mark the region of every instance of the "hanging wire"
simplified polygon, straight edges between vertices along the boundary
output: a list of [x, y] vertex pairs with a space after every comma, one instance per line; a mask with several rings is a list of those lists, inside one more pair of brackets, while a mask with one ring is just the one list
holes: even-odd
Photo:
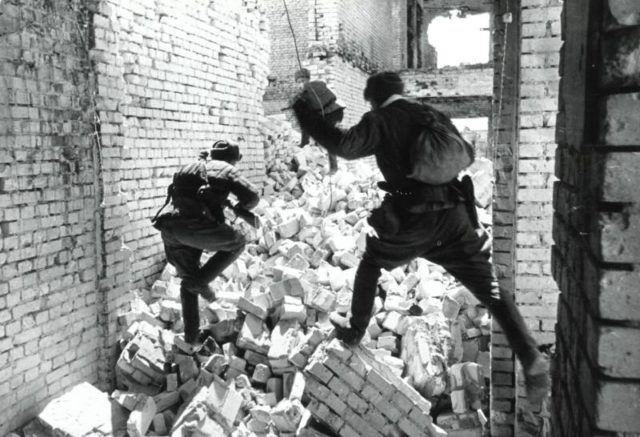
[[[296, 57], [298, 64], [300, 70], [304, 70], [302, 65], [297, 43], [297, 40], [294, 29], [291, 22], [290, 16], [287, 5], [286, 0], [283, 0], [283, 6], [284, 4], [285, 11], [292, 36], [293, 41], [296, 54]], [[309, 88], [314, 95], [317, 101], [321, 111], [322, 117], [325, 118], [324, 110], [322, 102], [317, 94], [313, 88], [309, 86]]]
[[300, 70], [304, 69], [303, 68], [302, 66], [298, 48], [295, 34], [291, 21], [290, 16], [287, 5], [286, 0], [283, 0], [283, 3], [288, 22], [293, 39], [296, 55], [296, 56]]
[[[503, 108], [504, 83], [505, 77], [506, 56], [507, 50], [508, 38], [507, 38], [509, 27], [509, 22], [504, 22], [504, 29], [502, 47], [502, 55], [500, 73], [499, 95], [498, 100], [498, 107], [497, 116], [492, 120], [493, 127], [492, 150], [492, 158], [494, 165], [496, 165], [497, 155], [497, 146]], [[509, 13], [509, 6], [507, 1], [505, 14]]]

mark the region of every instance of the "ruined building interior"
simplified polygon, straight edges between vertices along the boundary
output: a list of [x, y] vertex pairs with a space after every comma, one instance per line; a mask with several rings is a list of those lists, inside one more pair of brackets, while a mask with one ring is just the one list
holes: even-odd
[[[640, 437], [640, 241], [640, 39], [640, 0], [93, 0], [0, 0], [0, 436], [146, 435], [323, 436], [482, 436]], [[478, 154], [473, 169], [479, 215], [492, 234], [492, 258], [501, 289], [510, 291], [542, 351], [551, 358], [552, 390], [539, 405], [528, 404], [521, 369], [499, 325], [441, 270], [419, 262], [384, 274], [378, 286], [388, 294], [362, 347], [348, 348], [319, 328], [330, 310], [349, 305], [354, 273], [362, 247], [362, 220], [380, 198], [374, 160], [340, 161], [338, 173], [327, 174], [326, 153], [313, 143], [300, 149], [300, 133], [288, 105], [299, 87], [293, 74], [305, 67], [313, 80], [325, 81], [346, 108], [342, 126], [354, 125], [369, 108], [362, 95], [367, 77], [377, 71], [395, 71], [405, 80], [406, 95], [447, 113]], [[182, 331], [176, 273], [167, 264], [160, 236], [148, 221], [163, 204], [173, 173], [221, 138], [239, 143], [243, 154], [237, 168], [260, 189], [261, 230], [239, 224], [251, 241], [242, 257], [213, 282], [219, 298], [202, 312], [215, 334], [208, 355], [182, 355], [174, 335]], [[479, 29], [462, 46], [487, 40], [480, 58], [446, 66], [451, 45], [468, 35], [452, 29], [452, 22]], [[409, 301], [420, 307], [421, 315], [409, 313]]]

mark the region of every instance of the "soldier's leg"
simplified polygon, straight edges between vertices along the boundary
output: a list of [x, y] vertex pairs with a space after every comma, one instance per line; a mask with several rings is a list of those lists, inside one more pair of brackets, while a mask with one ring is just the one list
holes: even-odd
[[356, 328], [364, 331], [367, 327], [372, 314], [378, 281], [381, 275], [381, 268], [374, 262], [365, 256], [361, 261], [356, 271], [351, 309], [351, 325]]
[[337, 157], [335, 154], [329, 153], [328, 154], [329, 166], [329, 170], [331, 174], [334, 174], [338, 169]]
[[219, 251], [212, 256], [200, 269], [199, 274], [200, 279], [203, 283], [207, 284], [217, 277], [219, 275], [237, 259], [244, 250], [244, 246], [232, 251]]
[[525, 369], [531, 366], [539, 355], [536, 342], [530, 333], [509, 291], [500, 289], [487, 256], [479, 253], [470, 257], [452, 258], [446, 261], [437, 262], [473, 293], [476, 298], [489, 310], [495, 319], [500, 324], [509, 343]]
[[222, 224], [214, 232], [206, 234], [206, 243], [201, 246], [206, 250], [216, 252], [200, 269], [198, 275], [200, 282], [207, 286], [239, 257], [245, 248], [246, 240], [242, 234], [226, 224]]
[[307, 132], [303, 130], [301, 134], [301, 140], [299, 145], [298, 146], [302, 148], [303, 147], [309, 144], [310, 140], [310, 136]]
[[457, 235], [455, 239], [443, 244], [442, 249], [433, 251], [425, 255], [427, 259], [442, 266], [474, 294], [482, 304], [486, 306], [501, 327], [511, 347], [522, 364], [525, 375], [529, 400], [535, 402], [544, 396], [549, 388], [547, 362], [537, 348], [537, 344], [526, 325], [509, 291], [500, 289], [490, 261], [490, 247], [487, 243], [487, 234], [478, 234], [471, 224], [467, 213], [463, 211], [462, 206], [450, 211], [449, 221], [452, 228], [465, 229], [462, 234]]
[[215, 300], [215, 294], [209, 289], [208, 284], [231, 264], [242, 252], [245, 246], [245, 239], [242, 234], [226, 224], [212, 225], [208, 223], [196, 222], [174, 232], [181, 243], [203, 250], [216, 253], [201, 267], [197, 269], [193, 276], [193, 288], [206, 299], [210, 301]]
[[185, 339], [186, 342], [193, 343], [197, 340], [198, 336], [200, 322], [198, 304], [198, 290], [194, 285], [199, 272], [199, 262], [202, 252], [202, 250], [183, 245], [174, 238], [170, 229], [162, 230], [162, 236], [165, 246], [165, 251], [168, 262], [172, 264], [176, 269], [178, 275], [181, 279], [180, 291]]
[[198, 294], [192, 293], [194, 292], [182, 286], [180, 291], [184, 328], [184, 340], [188, 343], [193, 343], [197, 342], [199, 334], [200, 322], [198, 302]]
[[374, 262], [365, 255], [358, 266], [355, 277], [353, 294], [351, 308], [351, 317], [349, 321], [349, 326], [342, 326], [333, 319], [336, 332], [336, 337], [343, 341], [349, 345], [355, 345], [359, 344], [365, 333], [372, 315], [378, 280], [381, 275], [381, 268]]
[[[429, 242], [434, 228], [435, 216], [421, 217], [419, 229], [402, 229], [402, 232], [398, 232], [400, 217], [396, 217], [391, 202], [386, 199], [382, 206], [373, 211], [369, 221], [378, 236], [368, 235], [366, 239], [366, 249], [356, 272], [351, 309], [351, 317], [347, 324], [337, 318], [332, 321], [336, 327], [336, 337], [351, 345], [359, 343], [365, 332], [371, 319], [378, 283], [382, 268], [389, 270], [407, 263], [424, 252], [424, 248], [429, 246]], [[423, 226], [427, 231], [422, 231]]]

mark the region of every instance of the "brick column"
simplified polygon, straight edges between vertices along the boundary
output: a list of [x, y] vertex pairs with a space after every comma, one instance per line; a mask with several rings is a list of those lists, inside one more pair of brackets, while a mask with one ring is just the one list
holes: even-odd
[[[514, 293], [515, 287], [515, 266], [516, 222], [515, 218], [517, 175], [518, 144], [519, 71], [520, 35], [519, 21], [520, 17], [520, 0], [501, 0], [495, 3], [494, 53], [494, 99], [492, 119], [493, 123], [492, 130], [494, 149], [495, 181], [493, 211], [493, 260], [501, 289]], [[515, 407], [514, 370], [513, 354], [499, 325], [494, 322], [492, 332], [491, 357], [491, 432], [493, 436], [513, 436]]]
[[[555, 128], [558, 105], [560, 30], [561, 0], [521, 0], [521, 17], [520, 92], [516, 227], [516, 302], [528, 326], [539, 345], [549, 351], [555, 343], [555, 326], [557, 309], [558, 289], [551, 275], [552, 207], [555, 159]], [[515, 436], [538, 436], [548, 413], [548, 400], [541, 406], [532, 406], [527, 403], [522, 374], [519, 370], [517, 374], [516, 425]]]
[[640, 69], [637, 62], [640, 37], [640, 3], [624, 0], [595, 1], [566, 1], [563, 23], [561, 109], [557, 132], [559, 147], [557, 156], [555, 197], [553, 272], [561, 291], [558, 315], [558, 332], [555, 380], [553, 388], [553, 435], [607, 436], [634, 435], [640, 432], [638, 401], [640, 397], [640, 328], [640, 303], [638, 266], [640, 262], [639, 219], [640, 144], [638, 91], [640, 87]]
[[393, 43], [394, 45], [392, 59], [392, 68], [395, 70], [406, 68], [407, 62], [407, 31], [406, 27], [407, 17], [407, 2], [400, 0], [392, 0], [392, 19], [391, 19], [393, 34]]

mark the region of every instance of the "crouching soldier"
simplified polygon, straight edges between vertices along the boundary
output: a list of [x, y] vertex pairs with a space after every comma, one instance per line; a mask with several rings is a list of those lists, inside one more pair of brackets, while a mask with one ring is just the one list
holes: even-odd
[[[312, 109], [330, 125], [335, 126], [343, 121], [345, 107], [337, 99], [334, 93], [328, 89], [325, 83], [321, 81], [310, 81], [310, 71], [304, 68], [297, 71], [294, 76], [297, 83], [302, 85], [301, 91], [299, 98], [304, 99]], [[333, 174], [338, 170], [337, 155], [329, 151], [328, 155], [330, 175]], [[302, 132], [300, 147], [303, 147], [309, 143], [310, 135], [304, 128]]]
[[[226, 223], [223, 208], [231, 205], [227, 198], [231, 192], [238, 199], [235, 209], [247, 211], [255, 207], [259, 200], [258, 191], [248, 180], [242, 177], [235, 165], [241, 158], [239, 147], [223, 141], [217, 141], [210, 152], [211, 160], [207, 161], [205, 155], [195, 162], [186, 165], [174, 174], [173, 181], [169, 188], [166, 203], [152, 220], [154, 227], [161, 231], [167, 261], [174, 266], [181, 281], [180, 291], [184, 326], [184, 341], [196, 347], [199, 343], [199, 321], [198, 294], [210, 302], [215, 300], [215, 294], [208, 284], [227, 268], [242, 252], [246, 243], [244, 235]], [[216, 252], [202, 266], [200, 260], [203, 251]], [[162, 210], [171, 201], [171, 210], [161, 215]]]

